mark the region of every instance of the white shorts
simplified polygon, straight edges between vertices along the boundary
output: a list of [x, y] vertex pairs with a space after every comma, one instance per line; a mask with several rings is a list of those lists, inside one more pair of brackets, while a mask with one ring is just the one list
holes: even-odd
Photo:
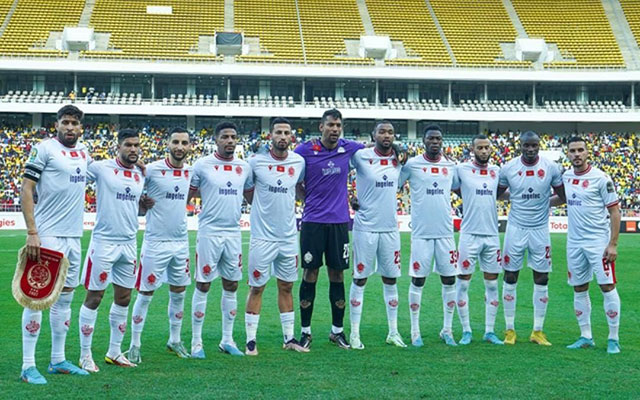
[[249, 285], [253, 287], [260, 287], [266, 285], [272, 274], [279, 280], [287, 282], [295, 282], [298, 278], [298, 245], [296, 239], [289, 241], [270, 241], [252, 238], [250, 241], [249, 253], [248, 276]]
[[459, 237], [458, 250], [458, 275], [467, 275], [475, 273], [476, 262], [479, 262], [481, 271], [486, 273], [497, 274], [501, 272], [502, 268], [500, 264], [501, 258], [500, 241], [498, 236], [479, 235], [469, 234], [462, 232]]
[[401, 276], [400, 236], [398, 231], [386, 232], [367, 232], [354, 230], [352, 235], [353, 241], [353, 256], [354, 262], [353, 279], [362, 279], [367, 278], [377, 271], [382, 277], [389, 278], [396, 278]]
[[524, 254], [526, 250], [528, 254], [528, 266], [536, 272], [544, 273], [548, 273], [552, 271], [551, 254], [551, 247], [548, 226], [537, 229], [524, 229], [512, 224], [507, 224], [502, 255], [502, 267], [507, 271], [520, 271], [523, 265]]
[[70, 263], [65, 281], [65, 287], [74, 288], [79, 285], [81, 257], [81, 242], [80, 238], [74, 237], [62, 237], [45, 236], [40, 237], [41, 247], [57, 251], [63, 253]]
[[611, 263], [607, 263], [603, 255], [608, 243], [603, 243], [595, 247], [591, 244], [587, 246], [575, 246], [567, 245], [568, 284], [572, 286], [579, 286], [590, 282], [595, 274], [598, 285], [616, 284], [615, 269], [615, 262]]
[[83, 276], [84, 285], [87, 290], [98, 291], [105, 290], [109, 283], [117, 284], [122, 287], [131, 289], [135, 286], [137, 261], [137, 244], [135, 240], [128, 242], [105, 242], [96, 240], [92, 238], [88, 250], [84, 265]]
[[218, 236], [202, 237], [198, 236], [196, 247], [196, 282], [210, 282], [219, 276], [229, 281], [240, 281], [242, 277], [242, 244], [241, 235], [235, 236]]
[[457, 251], [453, 237], [446, 237], [444, 238], [432, 239], [412, 238], [411, 243], [411, 257], [409, 271], [409, 276], [419, 278], [426, 278], [430, 274], [433, 261], [433, 271], [442, 276], [448, 277], [458, 275], [457, 270]]
[[140, 266], [136, 282], [136, 289], [143, 292], [157, 290], [162, 284], [165, 276], [167, 281], [170, 285], [177, 286], [187, 286], [191, 283], [189, 267], [189, 245], [188, 241], [149, 241], [145, 240], [142, 245], [140, 257]]

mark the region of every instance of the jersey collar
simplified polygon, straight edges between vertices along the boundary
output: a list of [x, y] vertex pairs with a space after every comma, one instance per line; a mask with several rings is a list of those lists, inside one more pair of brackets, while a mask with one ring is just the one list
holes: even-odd
[[168, 167], [174, 169], [182, 169], [182, 167], [177, 167], [171, 164], [171, 161], [170, 163], [169, 158], [165, 158], [165, 162]]
[[68, 146], [61, 142], [57, 136], [57, 134], [54, 138], [59, 144], [66, 148], [70, 149], [74, 149], [77, 147], [75, 146]]
[[479, 168], [483, 169], [487, 169], [489, 166], [489, 164], [488, 163], [484, 165], [482, 165], [476, 162], [475, 158], [472, 162], [473, 165]]
[[215, 151], [214, 154], [215, 158], [222, 161], [227, 161], [227, 162], [235, 160], [233, 154], [231, 157], [227, 158], [223, 157], [216, 152], [218, 151]]
[[527, 163], [522, 155], [521, 158], [520, 158], [523, 165], [528, 166], [535, 166], [539, 161], [540, 157], [538, 156], [536, 156], [536, 158], [534, 162], [532, 163]]
[[590, 164], [589, 164], [587, 169], [581, 172], [578, 172], [574, 170], [575, 175], [577, 176], [581, 176], [586, 174], [591, 171], [592, 168]]
[[286, 160], [288, 156], [288, 151], [287, 153], [284, 157], [280, 157], [275, 154], [271, 148], [269, 152], [271, 156], [274, 160], [281, 161]]
[[426, 161], [431, 163], [435, 163], [440, 161], [442, 157], [441, 154], [438, 154], [438, 157], [436, 159], [432, 159], [428, 157], [426, 152], [422, 154], [424, 155], [423, 156]]
[[118, 159], [120, 158], [115, 158], [116, 163], [119, 167], [127, 169], [133, 169], [134, 167], [135, 166], [128, 167], [121, 163], [122, 162]]
[[383, 154], [382, 153], [378, 151], [376, 147], [373, 148], [375, 154], [381, 157], [392, 157], [393, 155], [393, 150], [388, 154], [387, 155]]

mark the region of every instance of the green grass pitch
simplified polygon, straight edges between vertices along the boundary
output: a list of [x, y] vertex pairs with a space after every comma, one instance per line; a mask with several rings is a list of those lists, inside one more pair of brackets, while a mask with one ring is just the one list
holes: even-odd
[[[434, 275], [429, 277], [424, 293], [421, 321], [425, 347], [401, 349], [385, 345], [387, 326], [380, 278], [371, 277], [365, 295], [363, 321], [361, 329], [365, 351], [344, 351], [330, 344], [327, 339], [331, 321], [326, 273], [322, 273], [318, 286], [313, 322], [314, 339], [311, 354], [284, 352], [273, 280], [266, 290], [258, 335], [259, 357], [234, 358], [216, 352], [220, 336], [220, 282], [215, 280], [210, 293], [203, 335], [207, 360], [182, 360], [165, 351], [168, 335], [167, 288], [163, 287], [155, 295], [142, 338], [143, 363], [136, 369], [121, 369], [103, 364], [102, 358], [107, 349], [109, 336], [108, 313], [113, 294], [109, 288], [101, 305], [95, 333], [93, 352], [102, 372], [86, 377], [51, 375], [46, 373], [50, 352], [50, 331], [47, 311], [43, 315], [42, 329], [36, 355], [38, 367], [50, 383], [41, 387], [27, 385], [18, 381], [21, 363], [20, 308], [12, 297], [10, 287], [18, 250], [24, 243], [25, 233], [21, 231], [0, 232], [1, 265], [0, 270], [0, 398], [79, 398], [96, 397], [119, 398], [304, 398], [597, 398], [640, 398], [640, 317], [638, 295], [640, 291], [640, 236], [621, 235], [617, 275], [622, 306], [620, 331], [622, 354], [610, 357], [606, 352], [607, 327], [599, 288], [592, 284], [592, 319], [596, 349], [571, 351], [564, 348], [580, 335], [573, 311], [572, 289], [566, 285], [565, 234], [552, 234], [554, 272], [550, 281], [550, 300], [545, 329], [553, 346], [547, 349], [527, 342], [532, 326], [532, 278], [530, 270], [524, 270], [519, 283], [516, 325], [519, 340], [515, 346], [495, 347], [480, 341], [484, 328], [483, 284], [481, 273], [476, 273], [471, 284], [470, 303], [474, 342], [466, 347], [448, 348], [438, 338], [442, 317], [439, 279]], [[399, 328], [408, 344], [410, 329], [407, 295], [409, 280], [406, 276], [411, 236], [402, 234], [403, 277], [399, 281], [400, 299]], [[71, 327], [67, 341], [67, 358], [76, 363], [79, 357], [78, 314], [85, 292], [81, 286], [74, 297]], [[239, 309], [234, 336], [242, 349], [244, 341], [244, 303], [247, 292], [246, 278], [239, 288]], [[190, 347], [191, 318], [184, 318], [183, 341]], [[187, 290], [185, 315], [189, 315], [194, 285]], [[504, 322], [501, 306], [496, 325], [497, 333], [502, 336]], [[455, 336], [459, 340], [461, 329], [457, 315], [453, 319]], [[247, 261], [248, 233], [243, 233], [244, 252]], [[89, 235], [86, 231], [83, 241], [83, 252], [88, 247]], [[130, 334], [129, 329], [122, 348], [128, 349]], [[299, 313], [296, 307], [296, 335], [299, 331]], [[196, 232], [191, 232], [192, 253]], [[347, 297], [350, 280], [347, 273]], [[297, 283], [293, 291], [297, 300]], [[347, 310], [345, 326], [349, 326]]]

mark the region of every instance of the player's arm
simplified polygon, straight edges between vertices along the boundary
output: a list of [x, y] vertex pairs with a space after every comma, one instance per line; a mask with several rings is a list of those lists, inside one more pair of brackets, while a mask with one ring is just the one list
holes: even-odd
[[22, 211], [27, 227], [27, 237], [26, 246], [27, 256], [32, 260], [40, 261], [40, 248], [41, 244], [35, 222], [34, 211], [35, 206], [34, 199], [34, 194], [36, 185], [36, 181], [26, 175], [22, 182], [21, 193], [21, 205]]
[[560, 184], [562, 185], [554, 186], [553, 185], [554, 196], [552, 197], [558, 196], [561, 203], [559, 204], [564, 204], [566, 201], [566, 197], [565, 192], [564, 185]]
[[557, 207], [565, 204], [566, 202], [566, 198], [563, 198], [556, 194], [554, 194], [550, 199], [550, 207]]
[[612, 262], [616, 260], [617, 256], [617, 246], [619, 235], [621, 220], [621, 215], [619, 206], [617, 202], [616, 203], [608, 207], [608, 210], [610, 218], [611, 229], [610, 240], [608, 245], [605, 251], [604, 256], [608, 262]]
[[305, 183], [306, 182], [302, 181], [296, 184], [296, 198], [299, 200], [303, 201], [305, 200], [306, 192]]
[[192, 186], [190, 186], [188, 196], [187, 203], [191, 202], [192, 199], [196, 197], [200, 197], [199, 188]]
[[244, 190], [243, 195], [248, 204], [252, 204], [252, 203], [254, 196], [255, 191], [255, 187], [252, 187], [252, 188]]
[[510, 199], [510, 192], [507, 187], [506, 189], [501, 192], [500, 189], [500, 187], [498, 187], [497, 200], [504, 201], [509, 201]]
[[497, 199], [502, 200], [504, 199], [500, 198], [507, 192], [508, 186], [505, 186], [499, 185], [497, 191]]

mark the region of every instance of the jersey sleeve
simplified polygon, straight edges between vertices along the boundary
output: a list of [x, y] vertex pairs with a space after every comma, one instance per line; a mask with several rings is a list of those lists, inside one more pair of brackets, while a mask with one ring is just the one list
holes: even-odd
[[304, 181], [305, 174], [306, 168], [306, 164], [303, 159], [302, 161], [301, 159], [300, 166], [300, 171], [301, 171], [299, 175], [298, 180], [297, 182], [300, 183]]
[[201, 178], [200, 176], [201, 172], [201, 163], [199, 159], [194, 165], [191, 179], [190, 184], [190, 189], [194, 189], [195, 190], [199, 189], [200, 182]]
[[459, 167], [460, 168], [462, 167], [459, 165], [455, 165], [452, 169], [452, 184], [451, 189], [454, 191], [459, 190], [460, 188]]
[[558, 187], [563, 185], [562, 176], [562, 171], [560, 165], [554, 162], [551, 169], [552, 171], [552, 179], [551, 183], [553, 187]]
[[37, 145], [33, 147], [31, 151], [28, 159], [25, 165], [24, 177], [32, 180], [38, 182], [46, 166], [49, 157], [47, 147], [43, 144], [46, 142], [42, 142]]
[[507, 172], [508, 174], [508, 168], [509, 167], [505, 166], [500, 169], [499, 173], [499, 177], [498, 184], [501, 187], [507, 187], [509, 186]]
[[600, 181], [600, 185], [599, 189], [606, 208], [609, 208], [617, 205], [619, 202], [618, 198], [613, 181], [611, 180], [609, 176], [604, 176]]
[[398, 188], [402, 188], [407, 180], [408, 180], [411, 174], [411, 163], [407, 162], [402, 167], [399, 180], [398, 181]]
[[254, 187], [254, 172], [253, 174], [254, 169], [250, 162], [246, 164], [247, 172], [247, 177], [245, 181], [244, 187], [244, 191], [251, 191]]
[[87, 166], [87, 179], [90, 181], [94, 181], [96, 180], [98, 175], [99, 175], [100, 167], [102, 163], [96, 162], [92, 162], [91, 164]]

